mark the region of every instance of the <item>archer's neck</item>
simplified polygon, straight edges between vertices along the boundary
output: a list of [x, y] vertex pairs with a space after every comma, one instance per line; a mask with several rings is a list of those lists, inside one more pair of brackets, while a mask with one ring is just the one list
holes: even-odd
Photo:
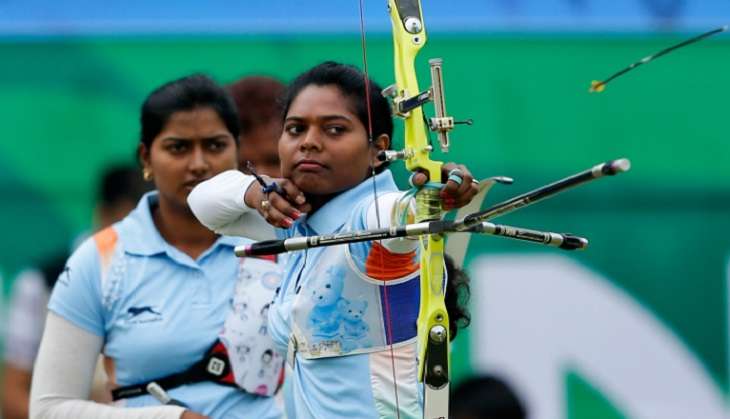
[[163, 198], [161, 198], [158, 205], [152, 209], [154, 223], [157, 229], [164, 240], [184, 253], [188, 254], [192, 259], [196, 259], [216, 241], [218, 236], [200, 223], [193, 214], [188, 206], [181, 207], [168, 202]]

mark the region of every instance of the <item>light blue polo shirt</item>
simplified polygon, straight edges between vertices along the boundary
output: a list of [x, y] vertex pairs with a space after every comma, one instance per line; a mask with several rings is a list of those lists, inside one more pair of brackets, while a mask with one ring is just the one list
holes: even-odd
[[[54, 290], [49, 303], [50, 310], [89, 332], [104, 338], [103, 354], [112, 368], [111, 380], [118, 386], [138, 384], [183, 371], [199, 360], [216, 340], [230, 306], [240, 262], [232, 251], [245, 240], [223, 236], [195, 260], [169, 244], [161, 237], [152, 220], [151, 209], [158, 202], [157, 192], [151, 192], [142, 197], [136, 209], [122, 221], [86, 240], [71, 257]], [[281, 416], [273, 398], [250, 395], [236, 388], [205, 382], [175, 388], [168, 392], [172, 397], [185, 403], [194, 411], [213, 418], [242, 418], [273, 419]], [[149, 395], [124, 400], [125, 405], [133, 407], [160, 405]]]
[[[289, 418], [321, 418], [344, 417], [351, 419], [373, 419], [396, 416], [391, 364], [389, 351], [382, 351], [309, 359], [297, 352], [294, 358], [293, 369], [287, 377], [287, 414]], [[300, 295], [308, 295], [317, 280], [327, 274], [320, 271], [328, 248], [315, 248], [290, 253], [281, 288], [269, 313], [269, 325], [272, 338], [278, 349], [286, 354], [294, 324], [304, 324], [292, 318], [298, 315], [296, 302]], [[373, 196], [373, 179], [368, 179], [357, 186], [338, 195], [310, 216], [302, 217], [286, 232], [288, 236], [323, 234], [365, 228], [367, 210]], [[403, 419], [421, 417], [422, 402], [419, 397], [415, 343], [396, 349], [399, 366], [397, 373], [400, 415]], [[412, 311], [413, 322], [400, 322], [415, 335], [415, 320], [419, 303], [418, 277], [400, 286], [389, 286], [391, 304], [399, 305], [400, 311]], [[390, 172], [386, 170], [375, 177], [378, 194], [398, 191]], [[349, 246], [354, 264], [360, 267], [371, 244]], [[398, 295], [398, 288], [403, 290], [402, 299]], [[394, 328], [398, 327], [399, 320], [394, 319]], [[379, 326], [370, 324], [371, 329]]]

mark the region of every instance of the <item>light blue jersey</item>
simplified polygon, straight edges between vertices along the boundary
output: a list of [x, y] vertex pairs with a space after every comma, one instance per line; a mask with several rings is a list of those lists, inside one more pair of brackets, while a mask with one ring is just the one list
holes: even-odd
[[[142, 383], [184, 371], [201, 358], [218, 337], [228, 313], [241, 263], [233, 254], [234, 246], [242, 244], [242, 239], [221, 236], [211, 247], [195, 260], [167, 243], [160, 235], [152, 221], [151, 208], [157, 203], [157, 194], [153, 192], [145, 195], [135, 210], [122, 221], [90, 238], [72, 255], [53, 292], [49, 305], [50, 310], [89, 332], [104, 338], [105, 365], [112, 385], [122, 386]], [[170, 396], [187, 404], [191, 410], [213, 418], [242, 418], [273, 419], [281, 416], [273, 398], [250, 395], [236, 388], [207, 382], [178, 387], [169, 391]], [[136, 407], [158, 405], [158, 401], [150, 396], [141, 396], [121, 401], [126, 406]]]
[[[360, 243], [354, 245], [315, 248], [290, 254], [281, 288], [269, 313], [269, 325], [274, 342], [281, 353], [287, 353], [293, 368], [287, 384], [287, 412], [290, 418], [325, 418], [372, 419], [396, 417], [397, 404], [401, 418], [421, 418], [422, 402], [417, 381], [416, 324], [420, 294], [416, 251], [399, 254], [389, 253], [378, 244]], [[292, 235], [326, 234], [361, 229], [367, 226], [367, 215], [372, 203], [372, 178], [338, 195], [310, 216], [300, 218], [288, 232]], [[386, 171], [375, 177], [378, 194], [395, 193], [397, 189], [390, 172]], [[391, 214], [383, 214], [384, 221]]]

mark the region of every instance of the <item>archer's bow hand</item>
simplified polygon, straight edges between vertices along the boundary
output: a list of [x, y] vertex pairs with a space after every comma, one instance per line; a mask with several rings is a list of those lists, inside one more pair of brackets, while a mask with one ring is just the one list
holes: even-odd
[[[441, 183], [444, 184], [440, 194], [443, 201], [442, 206], [444, 210], [450, 210], [460, 208], [468, 204], [479, 192], [479, 185], [466, 166], [453, 163], [447, 163], [441, 166]], [[429, 176], [427, 172], [423, 171], [417, 171], [411, 178], [411, 182], [416, 188], [425, 185], [429, 180]]]

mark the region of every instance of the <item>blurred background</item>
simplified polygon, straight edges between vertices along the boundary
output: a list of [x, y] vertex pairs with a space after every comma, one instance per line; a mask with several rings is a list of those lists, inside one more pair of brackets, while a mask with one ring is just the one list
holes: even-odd
[[[591, 80], [600, 80], [640, 58], [693, 35], [730, 23], [729, 0], [422, 0], [429, 41], [417, 61], [422, 86], [427, 86], [428, 58], [443, 57], [448, 111], [458, 119], [474, 118], [474, 126], [458, 128], [452, 135], [452, 152], [445, 158], [467, 164], [479, 178], [502, 174], [516, 178], [513, 186], [496, 186], [486, 201], [488, 205], [610, 159], [628, 156], [634, 165], [628, 174], [604, 180], [498, 220], [507, 224], [586, 235], [592, 243], [586, 252], [572, 253], [490, 237], [472, 237], [465, 264], [472, 279], [472, 324], [455, 341], [452, 368], [456, 383], [486, 373], [506, 383], [533, 418], [730, 418], [729, 288], [730, 273], [730, 134], [728, 128], [730, 85], [730, 35], [724, 34], [663, 57], [611, 83], [602, 94], [588, 94]], [[134, 162], [140, 103], [155, 86], [193, 72], [206, 72], [224, 84], [255, 73], [287, 80], [325, 59], [362, 65], [356, 0], [141, 1], [103, 2], [88, 0], [0, 0], [0, 276], [5, 300], [19, 271], [65, 248], [91, 224], [99, 172], [110, 164]], [[392, 44], [384, 0], [365, 1], [368, 63], [371, 76], [385, 86], [392, 81]], [[4, 328], [6, 303], [0, 298], [0, 329]]]

